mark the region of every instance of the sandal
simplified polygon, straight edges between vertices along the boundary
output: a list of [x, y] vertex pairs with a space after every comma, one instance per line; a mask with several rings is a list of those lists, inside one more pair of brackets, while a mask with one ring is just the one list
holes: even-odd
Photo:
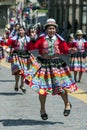
[[21, 91], [25, 94], [26, 93], [26, 89], [25, 89], [20, 86]]
[[63, 113], [64, 116], [69, 116], [69, 115], [71, 111], [72, 106], [70, 102], [70, 109], [65, 109]]
[[45, 113], [43, 114], [41, 114], [42, 121], [43, 120], [47, 120], [48, 119], [48, 115]]

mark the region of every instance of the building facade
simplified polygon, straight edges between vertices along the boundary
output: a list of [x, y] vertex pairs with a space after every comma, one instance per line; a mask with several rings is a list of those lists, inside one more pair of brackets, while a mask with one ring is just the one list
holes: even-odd
[[10, 6], [15, 5], [16, 4], [16, 0], [0, 0], [0, 28], [4, 28], [6, 24], [7, 24], [9, 19], [8, 18], [9, 14], [9, 10]]
[[[20, 2], [21, 4], [22, 2], [22, 7], [26, 2], [26, 0], [0, 0], [0, 28], [4, 28], [7, 23], [8, 25], [9, 21], [10, 18], [9, 18], [11, 10], [13, 13], [14, 18], [15, 17], [16, 7], [18, 5], [18, 7], [21, 5]], [[19, 4], [20, 4], [19, 6], [18, 4]]]
[[78, 24], [78, 28], [77, 26], [78, 29], [81, 29], [85, 32], [83, 33], [87, 33], [87, 0], [48, 0], [48, 17], [51, 17], [55, 18], [60, 28], [62, 28], [64, 23], [67, 24], [69, 22], [71, 23], [72, 27], [72, 32], [74, 32], [74, 34], [76, 30], [76, 24]]

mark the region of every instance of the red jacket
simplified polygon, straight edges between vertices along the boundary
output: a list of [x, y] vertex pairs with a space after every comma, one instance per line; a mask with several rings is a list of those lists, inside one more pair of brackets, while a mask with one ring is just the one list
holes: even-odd
[[[33, 50], [38, 49], [40, 55], [44, 54], [49, 53], [48, 48], [49, 50], [49, 46], [46, 39], [45, 40], [45, 36], [43, 36], [39, 38], [36, 42], [37, 43], [30, 43], [28, 44], [28, 48], [29, 50]], [[69, 46], [68, 48], [67, 43], [63, 40], [59, 38], [58, 38], [56, 42], [55, 41], [54, 50], [56, 51], [53, 51], [57, 54], [68, 54]]]

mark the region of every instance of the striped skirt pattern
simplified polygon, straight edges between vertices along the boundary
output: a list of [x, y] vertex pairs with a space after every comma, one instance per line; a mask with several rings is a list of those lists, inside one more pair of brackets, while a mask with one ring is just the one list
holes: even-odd
[[45, 59], [40, 58], [42, 57], [38, 57], [37, 60], [40, 65], [36, 68], [35, 64], [32, 64], [28, 74], [29, 75], [25, 76], [25, 83], [29, 85], [32, 89], [36, 91], [38, 94], [45, 95], [49, 94], [49, 93], [53, 95], [60, 94], [65, 92], [65, 90], [69, 92], [73, 92], [78, 89], [77, 88], [77, 87], [73, 78], [70, 72], [69, 68], [63, 60], [59, 59], [50, 59], [52, 60], [48, 59], [47, 60]]
[[77, 52], [73, 54], [72, 53], [70, 60], [70, 70], [72, 71], [76, 71], [83, 72], [87, 71], [87, 56], [86, 52]]
[[3, 47], [0, 47], [0, 60], [4, 58], [4, 52]]
[[38, 67], [38, 65], [35, 58], [31, 53], [28, 57], [24, 56], [13, 55], [11, 66], [13, 76], [14, 75], [18, 72], [19, 72], [19, 74], [24, 76], [28, 75], [29, 71], [30, 69], [31, 71], [31, 67], [33, 63], [34, 64], [34, 68], [32, 68], [32, 69], [35, 73], [35, 66], [37, 71]]

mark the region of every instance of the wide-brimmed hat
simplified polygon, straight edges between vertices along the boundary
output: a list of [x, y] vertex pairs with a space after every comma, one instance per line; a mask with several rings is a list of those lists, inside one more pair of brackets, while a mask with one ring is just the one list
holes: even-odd
[[45, 28], [52, 25], [56, 27], [57, 29], [58, 25], [56, 23], [55, 19], [51, 18], [49, 18], [48, 20], [47, 18], [46, 24], [44, 26]]
[[82, 30], [77, 30], [76, 33], [76, 35], [83, 35], [83, 34]]

